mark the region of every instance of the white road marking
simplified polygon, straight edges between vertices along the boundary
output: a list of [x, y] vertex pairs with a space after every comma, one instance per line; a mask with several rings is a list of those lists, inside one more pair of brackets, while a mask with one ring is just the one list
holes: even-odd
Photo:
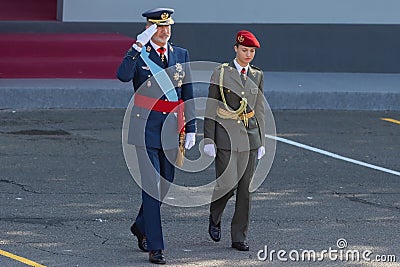
[[328, 156], [334, 158], [348, 162], [362, 166], [376, 170], [400, 176], [400, 172], [389, 169], [371, 164], [356, 160], [346, 157], [327, 151], [313, 147], [306, 145], [280, 137], [268, 135], [265, 135], [266, 138], [272, 139], [278, 141], [311, 151]]

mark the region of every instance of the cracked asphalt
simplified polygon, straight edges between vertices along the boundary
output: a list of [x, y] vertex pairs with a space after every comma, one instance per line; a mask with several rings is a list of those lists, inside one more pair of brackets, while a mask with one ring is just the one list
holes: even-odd
[[[147, 254], [139, 251], [129, 228], [137, 212], [140, 200], [140, 190], [130, 176], [124, 160], [121, 142], [121, 130], [124, 113], [123, 109], [0, 111], [0, 249], [47, 266], [149, 266]], [[400, 266], [400, 176], [394, 175], [346, 162], [283, 143], [278, 143], [274, 162], [267, 179], [253, 195], [249, 240], [250, 252], [239, 252], [230, 248], [229, 228], [234, 206], [234, 199], [229, 202], [223, 217], [221, 242], [215, 243], [207, 236], [208, 207], [182, 208], [162, 205], [163, 226], [166, 245], [165, 255], [169, 266]], [[304, 111], [276, 110], [274, 113], [278, 136], [354, 159], [400, 172], [400, 125], [381, 120], [382, 117], [400, 120], [400, 112], [366, 111]], [[326, 253], [322, 261], [293, 261], [287, 256], [290, 251], [322, 250], [337, 249], [337, 241], [342, 238], [347, 241], [347, 250], [372, 251], [372, 260], [377, 255], [395, 255], [397, 263], [370, 262], [363, 259], [351, 261], [329, 258]], [[177, 183], [190, 181], [201, 184], [213, 177], [213, 167], [201, 172], [188, 174], [177, 172]], [[286, 262], [278, 259], [275, 252], [271, 260], [261, 261], [256, 254], [267, 246], [269, 251], [286, 250]], [[0, 255], [0, 266], [27, 266], [16, 260]]]

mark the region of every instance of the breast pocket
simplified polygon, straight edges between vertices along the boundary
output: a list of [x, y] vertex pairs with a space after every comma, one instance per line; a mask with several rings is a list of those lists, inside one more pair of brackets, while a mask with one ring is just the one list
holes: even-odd
[[247, 96], [248, 104], [250, 108], [251, 109], [253, 110], [254, 109], [258, 94], [259, 90], [257, 87], [251, 87], [249, 91], [250, 92]]
[[250, 90], [251, 94], [254, 94], [252, 95], [256, 94], [255, 95], [258, 94], [258, 89], [259, 91], [258, 87], [252, 87]]
[[140, 72], [140, 80], [145, 81], [149, 80], [149, 79], [153, 80], [155, 78], [151, 79], [152, 77], [152, 72], [151, 74], [150, 70], [145, 70], [141, 69]]

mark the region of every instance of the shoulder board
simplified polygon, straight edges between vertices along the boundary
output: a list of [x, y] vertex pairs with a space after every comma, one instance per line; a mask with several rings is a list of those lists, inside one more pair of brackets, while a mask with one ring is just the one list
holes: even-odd
[[223, 67], [228, 67], [229, 65], [229, 63], [225, 63], [218, 65], [216, 68], [216, 70], [218, 70], [222, 68]]
[[250, 65], [251, 67], [257, 70], [262, 71], [259, 67], [252, 65]]
[[172, 43], [169, 43], [172, 47], [180, 49], [182, 49], [187, 50], [184, 48], [179, 46]]

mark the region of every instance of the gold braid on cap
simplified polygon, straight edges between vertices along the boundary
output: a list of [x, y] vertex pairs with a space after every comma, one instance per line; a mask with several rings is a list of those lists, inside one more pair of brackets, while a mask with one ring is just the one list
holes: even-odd
[[158, 25], [170, 25], [175, 23], [168, 13], [165, 12], [161, 14], [161, 19], [148, 19], [148, 21]]

